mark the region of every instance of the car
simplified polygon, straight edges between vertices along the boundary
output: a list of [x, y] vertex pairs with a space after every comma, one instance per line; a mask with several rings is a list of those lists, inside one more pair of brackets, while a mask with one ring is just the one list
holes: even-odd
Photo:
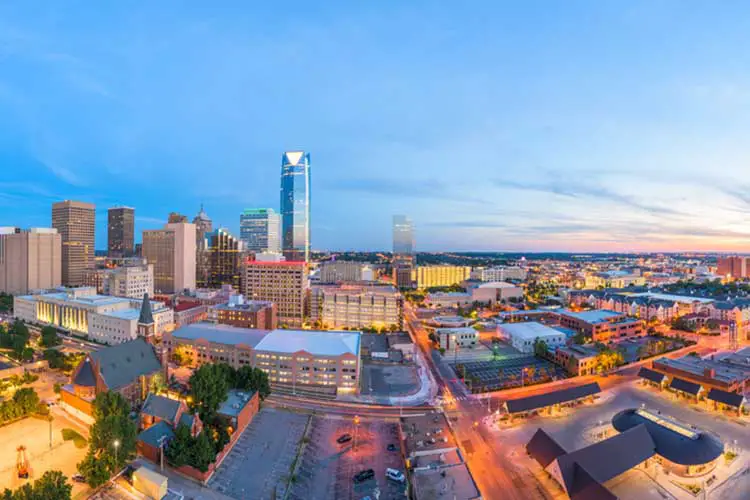
[[389, 451], [393, 452], [398, 450], [397, 446], [395, 444], [391, 443], [392, 444], [388, 444], [387, 449]]
[[353, 438], [351, 434], [343, 434], [337, 438], [337, 443], [342, 444], [352, 441]]
[[74, 482], [83, 483], [87, 482], [86, 481], [85, 477], [83, 475], [79, 474], [74, 474], [71, 478]]
[[353, 478], [354, 483], [361, 483], [374, 478], [375, 474], [373, 469], [368, 469], [358, 472]]
[[404, 483], [406, 479], [403, 473], [396, 469], [391, 468], [387, 468], [385, 474], [386, 478], [393, 481]]

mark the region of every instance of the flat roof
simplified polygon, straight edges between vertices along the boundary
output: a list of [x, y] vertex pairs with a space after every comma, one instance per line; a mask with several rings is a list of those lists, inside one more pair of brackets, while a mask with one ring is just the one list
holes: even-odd
[[[643, 410], [631, 409], [626, 409], [615, 415], [612, 420], [612, 424], [616, 430], [623, 432], [640, 425], [645, 425], [656, 446], [656, 453], [672, 462], [682, 465], [699, 465], [708, 463], [720, 456], [724, 450], [723, 444], [717, 437], [654, 411], [647, 411], [652, 416], [646, 417]], [[683, 432], [684, 428], [690, 432]]]
[[256, 350], [290, 353], [305, 351], [315, 355], [339, 356], [347, 353], [359, 356], [360, 350], [361, 332], [343, 331], [290, 330], [276, 329], [268, 332], [255, 347]]
[[450, 334], [478, 334], [477, 330], [472, 327], [440, 327], [435, 329], [435, 333], [439, 335], [439, 334], [443, 333]]
[[581, 320], [593, 324], [603, 323], [607, 322], [611, 319], [624, 316], [624, 314], [608, 310], [594, 310], [575, 312], [568, 309], [560, 310], [559, 314]]
[[598, 383], [593, 382], [588, 384], [562, 389], [555, 391], [512, 400], [505, 401], [506, 407], [509, 413], [518, 413], [543, 408], [557, 404], [569, 402], [601, 392]]
[[466, 465], [462, 464], [434, 469], [424, 469], [416, 470], [413, 475], [414, 481], [414, 495], [417, 500], [428, 500], [438, 498], [453, 498], [471, 500], [481, 498], [477, 487]]
[[525, 340], [529, 340], [537, 338], [544, 338], [544, 337], [565, 335], [565, 333], [537, 322], [526, 322], [522, 323], [505, 323], [499, 324], [499, 328], [509, 335], [521, 338]]
[[651, 292], [638, 292], [634, 293], [628, 292], [623, 292], [620, 294], [631, 297], [640, 297], [651, 298], [659, 300], [664, 300], [682, 303], [692, 303], [697, 302], [705, 304], [715, 302], [715, 300], [710, 298], [689, 296]]
[[487, 282], [482, 284], [477, 287], [479, 288], [521, 288], [514, 284], [502, 281], [495, 281], [491, 282]]
[[219, 414], [233, 417], [237, 417], [244, 407], [247, 405], [254, 394], [254, 391], [250, 390], [246, 391], [242, 391], [235, 389], [230, 389], [226, 399], [221, 404], [218, 410]]
[[457, 447], [457, 445], [444, 414], [434, 413], [436, 414], [427, 414], [402, 418], [402, 430], [405, 437], [406, 456], [414, 454], [428, 452], [436, 450], [453, 449]]
[[231, 345], [243, 344], [254, 348], [269, 332], [268, 330], [242, 328], [210, 323], [196, 323], [183, 326], [171, 332], [173, 337], [191, 340], [196, 340], [203, 339], [210, 342]]
[[686, 356], [675, 359], [664, 357], [655, 360], [653, 366], [658, 369], [660, 365], [666, 366], [672, 368], [700, 377], [705, 377], [705, 369], [714, 369], [714, 374], [713, 379], [728, 383], [735, 383], [743, 380], [750, 379], [750, 365], [744, 366], [724, 360], [717, 360], [703, 359], [697, 356]]

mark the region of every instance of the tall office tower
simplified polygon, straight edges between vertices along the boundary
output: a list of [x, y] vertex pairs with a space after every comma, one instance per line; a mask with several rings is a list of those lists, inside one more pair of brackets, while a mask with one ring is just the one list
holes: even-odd
[[108, 210], [108, 257], [131, 257], [134, 253], [134, 209], [127, 207], [113, 207]]
[[194, 218], [193, 223], [196, 227], [196, 281], [199, 287], [201, 283], [206, 283], [209, 278], [209, 267], [206, 238], [207, 234], [213, 230], [212, 221], [205, 211], [202, 203], [199, 212]]
[[279, 257], [273, 260], [261, 261], [252, 261], [244, 263], [244, 280], [242, 284], [242, 293], [249, 300], [254, 300], [270, 301], [276, 305], [279, 324], [294, 327], [302, 326], [305, 310], [305, 302], [309, 285], [307, 264], [299, 261], [285, 262]]
[[224, 228], [219, 228], [205, 235], [206, 247], [205, 251], [208, 271], [206, 279], [198, 280], [197, 284], [199, 288], [219, 288], [223, 285], [232, 285], [238, 292], [240, 288], [241, 260], [241, 242]]
[[196, 267], [195, 224], [182, 222], [180, 223], [167, 223], [163, 229], [143, 231], [142, 253], [148, 264], [153, 264], [154, 288], [156, 293], [176, 293], [186, 289], [191, 290], [195, 288], [196, 282], [195, 275]]
[[393, 254], [405, 254], [410, 255], [414, 253], [414, 244], [413, 225], [411, 220], [407, 217], [403, 215], [393, 215]]
[[0, 228], [0, 292], [16, 295], [24, 295], [33, 290], [54, 288], [61, 285], [61, 258], [62, 246], [61, 237], [55, 229], [47, 228], [32, 228], [27, 231], [12, 227], [10, 228]]
[[280, 215], [272, 209], [260, 208], [262, 209], [246, 209], [240, 216], [240, 238], [244, 244], [246, 250], [257, 253], [266, 252], [277, 253], [281, 251], [279, 238], [280, 228]]
[[291, 151], [283, 154], [282, 159], [281, 175], [280, 204], [282, 232], [282, 250], [288, 261], [301, 261], [308, 262], [310, 253], [310, 201], [311, 189], [310, 166], [310, 154], [302, 151]]
[[181, 214], [177, 212], [170, 212], [168, 218], [168, 223], [186, 223], [188, 222], [188, 218], [186, 216]]
[[86, 270], [94, 268], [95, 216], [95, 208], [94, 204], [68, 200], [52, 204], [52, 226], [60, 234], [62, 243], [62, 268], [61, 272], [62, 284], [66, 286], [78, 286], [83, 285]]

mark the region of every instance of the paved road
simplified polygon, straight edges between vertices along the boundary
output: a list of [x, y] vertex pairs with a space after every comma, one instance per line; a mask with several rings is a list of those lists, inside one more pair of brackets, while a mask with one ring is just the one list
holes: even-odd
[[277, 394], [272, 394], [265, 400], [264, 404], [279, 408], [285, 408], [326, 413], [330, 414], [350, 416], [358, 415], [364, 417], [396, 418], [403, 416], [421, 415], [436, 410], [435, 406], [399, 407], [380, 405], [372, 405], [360, 403], [332, 401], [313, 399]]

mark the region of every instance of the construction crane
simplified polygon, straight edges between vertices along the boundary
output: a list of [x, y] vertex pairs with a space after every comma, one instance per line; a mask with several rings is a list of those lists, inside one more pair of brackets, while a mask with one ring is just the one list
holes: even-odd
[[30, 470], [30, 466], [26, 456], [26, 447], [22, 445], [17, 448], [17, 462], [16, 466], [19, 479], [20, 478], [27, 479], [29, 476]]

